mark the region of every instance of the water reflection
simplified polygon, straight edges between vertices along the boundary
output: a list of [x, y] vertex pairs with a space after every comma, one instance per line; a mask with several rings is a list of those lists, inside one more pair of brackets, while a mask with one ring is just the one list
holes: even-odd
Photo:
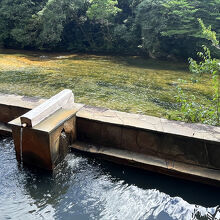
[[[175, 219], [181, 220], [196, 219], [208, 219], [208, 213], [214, 215], [219, 201], [220, 195], [219, 190], [215, 188], [154, 174], [101, 161], [76, 154], [69, 154], [66, 158], [64, 162], [59, 165], [53, 174], [44, 173], [33, 169], [19, 168], [15, 156], [12, 140], [11, 139], [0, 140], [0, 219], [107, 219], [150, 219], [168, 220]], [[220, 219], [217, 212], [216, 219]]]

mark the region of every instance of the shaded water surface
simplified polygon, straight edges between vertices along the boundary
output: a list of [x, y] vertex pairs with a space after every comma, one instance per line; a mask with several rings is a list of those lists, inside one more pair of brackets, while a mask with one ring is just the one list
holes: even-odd
[[[207, 216], [215, 213], [217, 207], [220, 199], [220, 193], [218, 188], [188, 182], [131, 168], [128, 168], [101, 161], [78, 154], [69, 154], [63, 163], [59, 165], [53, 174], [43, 173], [38, 171], [25, 168], [19, 168], [18, 164], [15, 158], [13, 143], [11, 139], [4, 139], [0, 141], [0, 219], [88, 219], [117, 219], [121, 220], [126, 219], [150, 219], [168, 220], [175, 219], [181, 220], [196, 219], [209, 219]], [[219, 214], [217, 214], [215, 219], [220, 219]]]

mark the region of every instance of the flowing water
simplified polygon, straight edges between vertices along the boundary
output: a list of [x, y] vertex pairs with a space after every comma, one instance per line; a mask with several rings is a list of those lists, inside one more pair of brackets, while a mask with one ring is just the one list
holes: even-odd
[[21, 126], [20, 133], [20, 161], [22, 165], [23, 162], [23, 126]]
[[[67, 156], [64, 162], [57, 167], [53, 174], [43, 173], [38, 171], [20, 167], [15, 158], [15, 153], [12, 139], [4, 139], [0, 141], [0, 219], [48, 219], [75, 219], [79, 220], [83, 219], [124, 220], [149, 219], [170, 220], [174, 219], [181, 220], [195, 219], [208, 220], [208, 213], [214, 214], [220, 202], [220, 189], [164, 176], [105, 162], [79, 154], [72, 153]], [[220, 219], [219, 213], [215, 219]]]

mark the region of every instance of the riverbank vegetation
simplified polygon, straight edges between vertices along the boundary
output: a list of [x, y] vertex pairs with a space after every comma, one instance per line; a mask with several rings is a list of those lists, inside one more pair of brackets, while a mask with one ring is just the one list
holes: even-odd
[[[171, 59], [194, 57], [206, 40], [202, 35], [196, 18], [201, 18], [205, 24], [211, 25], [218, 38], [220, 37], [220, 0], [178, 0], [85, 0], [21, 0], [1, 0], [0, 5], [0, 43], [3, 47], [16, 48], [82, 52], [92, 52], [113, 53], [137, 55], [144, 55], [157, 58], [173, 58]], [[216, 50], [212, 46], [213, 55], [217, 54]]]
[[[195, 102], [196, 98], [194, 94], [187, 96], [184, 91], [180, 85], [177, 86], [178, 90], [177, 100], [181, 106], [181, 112], [184, 113], [180, 115], [180, 119], [189, 122], [199, 122], [217, 125], [220, 125], [220, 63], [216, 58], [212, 58], [210, 50], [206, 45], [202, 45], [204, 51], [196, 53], [200, 59], [200, 63], [196, 61], [189, 57], [189, 71], [193, 74], [191, 80], [193, 83], [197, 83], [204, 74], [210, 74], [212, 77], [212, 88], [213, 92], [212, 98], [208, 100], [203, 104]], [[201, 19], [197, 19], [200, 25], [202, 30], [202, 34], [207, 40], [211, 41], [213, 46], [220, 51], [219, 42], [216, 37], [216, 32], [212, 31], [211, 26], [206, 27]], [[178, 80], [181, 82], [187, 84], [188, 82], [184, 80]]]

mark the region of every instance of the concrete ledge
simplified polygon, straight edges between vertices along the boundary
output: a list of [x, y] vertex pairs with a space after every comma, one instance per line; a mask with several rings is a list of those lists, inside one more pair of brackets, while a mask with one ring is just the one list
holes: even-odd
[[86, 106], [77, 113], [77, 117], [80, 118], [91, 120], [99, 122], [108, 123], [121, 126], [130, 127], [146, 130], [151, 130], [162, 133], [177, 135], [192, 138], [197, 138], [197, 139], [215, 142], [220, 142], [220, 127], [211, 126], [197, 123], [193, 124], [194, 123], [188, 123], [177, 121], [173, 121], [162, 118], [144, 115], [121, 112], [104, 108], [95, 107], [91, 106]]
[[208, 183], [216, 186], [220, 186], [220, 174], [219, 170], [209, 169], [197, 166], [193, 166], [188, 164], [162, 159], [155, 157], [119, 149], [104, 147], [97, 147], [97, 146], [81, 142], [75, 142], [71, 147], [72, 150], [75, 151], [85, 152], [100, 157], [98, 158], [102, 157], [110, 161], [116, 162], [121, 164], [121, 163], [132, 166], [137, 167], [151, 171], [155, 171], [172, 176], [174, 176], [196, 181], [202, 182], [206, 184]]
[[36, 107], [40, 104], [44, 102], [47, 99], [32, 98], [23, 96], [4, 94], [0, 93], [0, 122], [2, 122], [6, 123], [24, 114], [30, 110], [31, 109]]
[[65, 109], [71, 109], [73, 104], [74, 104], [74, 96], [71, 90], [67, 89], [66, 89], [62, 91], [44, 102], [28, 112], [20, 117], [21, 123], [22, 124], [26, 124], [26, 126], [31, 127], [33, 127], [42, 121], [46, 118], [53, 114], [60, 109], [64, 108]]
[[23, 108], [30, 109], [37, 107], [38, 105], [43, 103], [43, 102], [47, 100], [47, 99], [33, 97], [29, 97], [17, 95], [11, 94], [6, 94], [0, 93], [0, 104], [2, 104], [15, 107], [19, 107]]

